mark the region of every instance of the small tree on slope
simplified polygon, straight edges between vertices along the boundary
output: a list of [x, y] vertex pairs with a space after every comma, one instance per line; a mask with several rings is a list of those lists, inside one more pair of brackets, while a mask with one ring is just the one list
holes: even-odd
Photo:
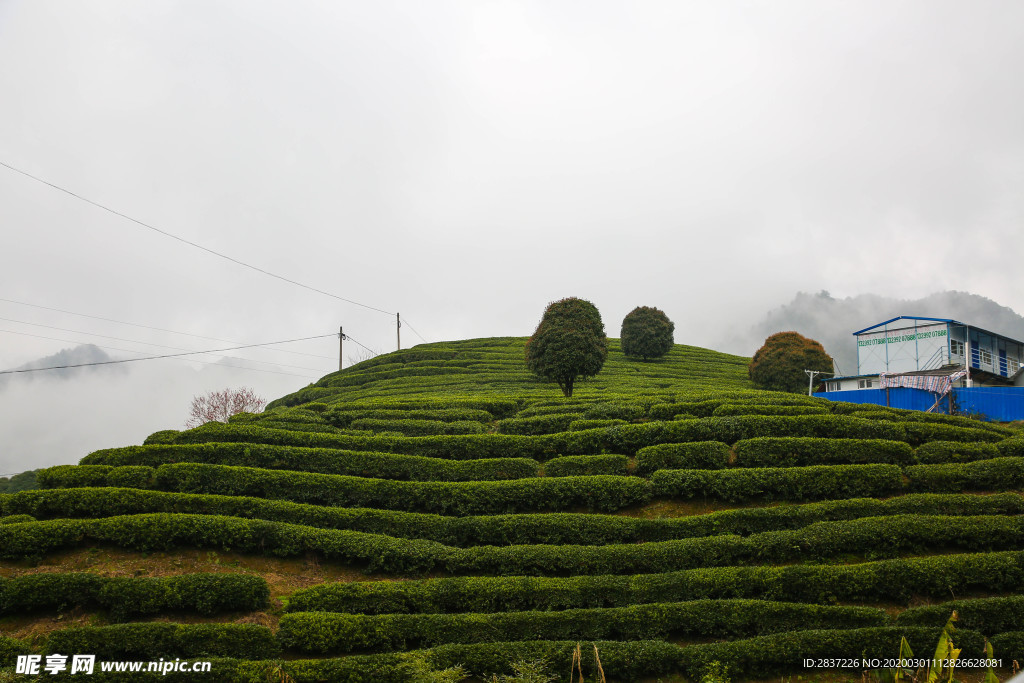
[[191, 403], [189, 417], [186, 423], [186, 427], [191, 428], [199, 426], [208, 422], [216, 421], [226, 423], [231, 416], [243, 412], [259, 413], [266, 405], [267, 401], [256, 394], [253, 389], [246, 387], [236, 389], [227, 388], [221, 391], [212, 391], [205, 395], [194, 397]]
[[527, 342], [525, 351], [526, 363], [529, 370], [541, 377], [555, 380], [566, 397], [572, 396], [575, 379], [594, 376], [600, 371], [607, 356], [607, 344], [603, 323], [599, 313], [592, 303], [581, 299], [570, 297], [549, 304], [534, 334]]
[[628, 356], [639, 357], [645, 361], [651, 358], [659, 358], [671, 350], [674, 341], [673, 337], [674, 325], [663, 311], [652, 307], [642, 306], [634, 309], [623, 320], [620, 337], [623, 353]]
[[754, 354], [749, 366], [749, 376], [754, 383], [765, 389], [801, 393], [805, 391], [808, 384], [808, 378], [804, 370], [816, 370], [827, 373], [833, 372], [833, 360], [819, 342], [791, 331], [773, 334], [767, 338], [763, 346]]

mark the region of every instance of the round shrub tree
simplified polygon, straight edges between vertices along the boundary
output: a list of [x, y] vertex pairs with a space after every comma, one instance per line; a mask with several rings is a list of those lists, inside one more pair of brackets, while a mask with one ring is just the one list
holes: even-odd
[[599, 313], [592, 303], [578, 298], [570, 297], [549, 304], [536, 330], [527, 342], [525, 350], [526, 364], [529, 370], [541, 377], [556, 381], [566, 398], [572, 396], [573, 386], [576, 379], [594, 376], [600, 371], [607, 356], [607, 347], [604, 327]]
[[831, 374], [833, 367], [833, 360], [819, 342], [805, 337], [796, 332], [790, 331], [777, 333], [768, 337], [762, 347], [754, 354], [749, 366], [749, 375], [752, 381], [763, 389], [802, 393], [807, 390], [809, 379], [804, 370], [815, 370]]
[[663, 311], [653, 307], [641, 306], [631, 311], [623, 320], [621, 331], [621, 345], [624, 354], [631, 357], [638, 357], [645, 361], [654, 358], [659, 358], [671, 350], [674, 342], [673, 336], [674, 325]]

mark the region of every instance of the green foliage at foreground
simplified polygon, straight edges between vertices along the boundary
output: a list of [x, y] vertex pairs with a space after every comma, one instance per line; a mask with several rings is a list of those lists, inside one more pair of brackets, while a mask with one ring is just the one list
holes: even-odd
[[703, 599], [749, 598], [822, 604], [842, 601], [907, 603], [914, 597], [944, 598], [980, 592], [1024, 592], [1024, 552], [1009, 551], [886, 560], [847, 565], [746, 566], [707, 568], [658, 574], [555, 577], [463, 577], [384, 582], [327, 583], [297, 591], [289, 598], [288, 611], [332, 611], [361, 614], [491, 612], [609, 607]]
[[980, 496], [969, 494], [910, 494], [883, 500], [864, 498], [770, 507], [748, 507], [693, 516], [670, 518], [650, 518], [574, 513], [557, 513], [471, 516], [459, 517], [364, 508], [338, 508], [246, 497], [174, 493], [121, 488], [36, 490], [0, 498], [0, 511], [18, 522], [57, 518], [84, 518], [166, 512], [253, 518], [330, 529], [345, 529], [404, 538], [432, 540], [451, 546], [499, 545], [636, 543], [725, 534], [747, 535], [759, 532], [801, 528], [816, 522], [905, 514], [948, 515], [1015, 515], [1024, 513], [1024, 497], [1011, 493]]
[[40, 610], [61, 610], [75, 606], [87, 609], [108, 610], [112, 619], [119, 620], [145, 615], [179, 611], [192, 612], [207, 616], [228, 611], [253, 611], [266, 608], [269, 603], [269, 589], [263, 577], [240, 574], [189, 574], [167, 577], [115, 578], [86, 573], [40, 573], [0, 579], [0, 616]]
[[911, 608], [898, 615], [897, 623], [902, 626], [935, 626], [945, 622], [951, 612], [956, 611], [958, 618], [957, 623], [960, 627], [976, 631], [988, 636], [1010, 631], [1024, 630], [1024, 595], [950, 601], [942, 604]]
[[744, 537], [725, 535], [638, 544], [531, 546], [481, 546], [457, 548], [433, 542], [349, 531], [323, 529], [275, 522], [203, 515], [150, 514], [85, 520], [52, 520], [0, 526], [0, 559], [35, 558], [91, 540], [144, 551], [188, 547], [211, 548], [290, 557], [313, 551], [328, 559], [367, 566], [369, 570], [403, 574], [444, 571], [450, 574], [537, 574], [542, 575], [659, 572], [702, 567], [826, 559], [857, 553], [869, 558], [942, 550], [997, 550], [1024, 546], [1024, 517], [981, 516], [961, 517], [902, 515], [833, 522], [818, 522], [797, 530], [765, 532]]
[[149, 660], [181, 658], [200, 659], [208, 657], [234, 657], [248, 659], [258, 659], [276, 655], [280, 650], [277, 639], [268, 627], [250, 624], [176, 624], [161, 622], [144, 622], [98, 627], [90, 626], [70, 628], [52, 632], [47, 638], [45, 653], [91, 653], [104, 660]]
[[691, 639], [740, 637], [814, 628], [854, 628], [889, 625], [890, 618], [879, 608], [825, 606], [755, 600], [700, 600], [689, 602], [648, 604], [606, 609], [576, 609], [553, 611], [524, 611], [497, 613], [356, 615], [321, 612], [299, 612], [286, 614], [281, 620], [278, 637], [288, 650], [319, 654], [405, 650], [447, 644], [540, 639], [544, 640], [581, 639], [633, 640], [664, 639], [670, 636]]
[[[377, 683], [381, 681], [423, 683], [423, 662], [436, 671], [462, 666], [466, 674], [488, 679], [493, 674], [511, 674], [514, 662], [545, 661], [558, 670], [557, 681], [567, 681], [565, 664], [573, 660], [573, 651], [578, 648], [582, 655], [581, 667], [588, 677], [597, 675], [596, 651], [600, 658], [600, 667], [609, 681], [633, 682], [681, 670], [690, 680], [699, 681], [708, 670], [725, 668], [734, 678], [756, 678], [802, 671], [803, 658], [837, 658], [886, 657], [897, 651], [904, 636], [916, 652], [929, 652], [942, 629], [881, 627], [838, 630], [805, 630], [719, 643], [696, 644], [682, 647], [661, 641], [600, 641], [592, 642], [540, 640], [475, 644], [453, 644], [405, 653], [388, 653], [313, 660], [267, 661], [212, 660], [212, 676], [226, 683], [263, 683], [286, 676], [295, 683], [331, 682], [336, 683]], [[959, 629], [954, 636], [965, 657], [982, 657], [984, 638], [978, 633]], [[130, 680], [184, 682], [196, 680], [194, 674], [173, 673], [167, 674], [133, 674]], [[125, 680], [112, 677], [93, 676], [95, 680]]]

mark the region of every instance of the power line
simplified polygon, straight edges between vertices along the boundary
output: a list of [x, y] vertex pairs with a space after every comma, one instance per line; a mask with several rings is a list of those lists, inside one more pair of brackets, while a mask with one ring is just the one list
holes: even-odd
[[[331, 334], [312, 336], [303, 338], [247, 345], [202, 351], [195, 351], [138, 358], [103, 361], [36, 368], [21, 369], [0, 371], [0, 375], [7, 374], [23, 373], [50, 370], [116, 364], [148, 360], [179, 357], [236, 350], [244, 348], [251, 348], [330, 337], [336, 336], [332, 332]], [[0, 330], [0, 332], [11, 332], [7, 330]], [[17, 334], [28, 334], [26, 333], [12, 332]], [[280, 374], [292, 374], [290, 373], [276, 373]], [[38, 335], [26, 335], [30, 336], [40, 336]]]
[[409, 323], [407, 318], [402, 322], [405, 326], [410, 328], [424, 343], [427, 343], [427, 340], [414, 329]]
[[354, 342], [365, 350], [376, 355], [377, 355], [377, 352], [371, 349], [360, 342], [347, 333], [346, 332], [345, 337], [346, 340], [350, 340]]
[[[287, 372], [242, 366], [235, 365], [221, 362], [207, 361], [196, 359], [178, 359], [196, 363], [259, 372], [305, 378], [306, 379], [316, 379], [316, 377]], [[117, 351], [137, 354], [145, 352], [135, 350], [125, 349], [105, 345], [93, 344], [76, 340], [69, 340], [34, 334], [0, 329], [0, 333], [5, 333], [76, 344], [88, 344], [106, 350]]]
[[[136, 344], [140, 344], [181, 351], [187, 351], [187, 349], [159, 344], [155, 343], [129, 339], [72, 329], [0, 317], [0, 320], [22, 324], [69, 332], [77, 334], [82, 334]], [[265, 361], [234, 356], [226, 356], [229, 358], [250, 362], [319, 372], [319, 368], [311, 368], [303, 366], [298, 366], [270, 361]]]
[[0, 160], [0, 165], [20, 174], [96, 207], [165, 236], [242, 266], [291, 284], [352, 304], [389, 315], [394, 315], [394, 313], [340, 296], [285, 277], [201, 245], [161, 229], [73, 192], [8, 164]]
[[[94, 315], [86, 314], [25, 302], [7, 299], [0, 297], [0, 301], [57, 312], [119, 324], [180, 335], [235, 344], [242, 343], [237, 341], [201, 335], [123, 321]], [[284, 349], [275, 349], [279, 352], [333, 360], [333, 357]]]

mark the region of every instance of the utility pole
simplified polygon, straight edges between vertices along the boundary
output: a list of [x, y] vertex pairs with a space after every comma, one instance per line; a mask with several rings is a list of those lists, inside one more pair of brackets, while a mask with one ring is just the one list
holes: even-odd
[[829, 374], [834, 375], [834, 373], [830, 373], [821, 371], [813, 370], [809, 370], [805, 369], [804, 371], [809, 377], [809, 381], [808, 396], [812, 396], [813, 391], [813, 387], [814, 377], [819, 374]]
[[396, 313], [396, 324], [397, 346], [398, 350], [401, 350], [400, 330], [401, 328], [400, 313]]
[[343, 342], [346, 338], [343, 332], [343, 327], [339, 326], [339, 371], [343, 370]]

